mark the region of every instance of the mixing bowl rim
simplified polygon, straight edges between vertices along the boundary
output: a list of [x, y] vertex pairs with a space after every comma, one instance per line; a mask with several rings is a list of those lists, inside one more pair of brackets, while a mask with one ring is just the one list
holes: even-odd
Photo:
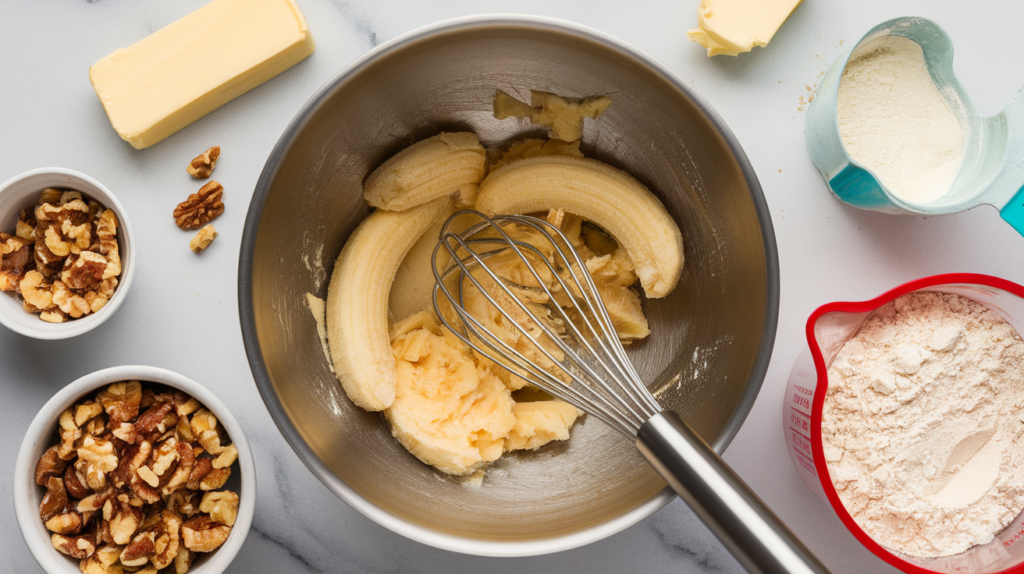
[[602, 45], [645, 67], [692, 102], [708, 120], [733, 154], [748, 186], [760, 227], [766, 262], [766, 302], [764, 320], [764, 336], [744, 392], [722, 431], [710, 444], [721, 454], [734, 437], [753, 406], [767, 372], [777, 330], [780, 293], [778, 253], [770, 213], [757, 176], [736, 138], [709, 104], [669, 68], [641, 50], [619, 39], [586, 26], [554, 18], [516, 14], [484, 14], [446, 20], [418, 28], [384, 42], [356, 59], [324, 84], [299, 110], [275, 145], [256, 184], [244, 225], [239, 254], [238, 289], [239, 314], [244, 346], [257, 387], [266, 406], [284, 438], [311, 472], [332, 491], [359, 512], [383, 526], [410, 539], [441, 549], [483, 556], [533, 556], [566, 550], [594, 542], [616, 533], [651, 515], [674, 498], [675, 494], [667, 487], [632, 510], [603, 523], [572, 533], [542, 540], [506, 541], [476, 539], [440, 532], [399, 518], [358, 494], [328, 468], [306, 443], [277, 398], [261, 351], [256, 329], [252, 274], [257, 233], [270, 186], [295, 138], [332, 94], [367, 66], [388, 55], [435, 36], [489, 27], [519, 28], [561, 34]]

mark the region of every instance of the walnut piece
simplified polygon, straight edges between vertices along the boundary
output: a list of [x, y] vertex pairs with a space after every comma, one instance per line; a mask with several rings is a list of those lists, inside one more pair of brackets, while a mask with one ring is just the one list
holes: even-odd
[[52, 532], [59, 534], [68, 535], [78, 534], [81, 530], [83, 525], [83, 519], [81, 515], [73, 511], [68, 511], [54, 516], [45, 522], [45, 527]]
[[78, 459], [86, 462], [85, 476], [87, 485], [95, 491], [101, 490], [106, 484], [106, 474], [116, 469], [119, 463], [118, 457], [112, 442], [87, 435], [83, 440], [82, 445], [78, 450]]
[[97, 548], [95, 552], [80, 564], [80, 570], [85, 574], [120, 574], [124, 571], [114, 566], [117, 562], [122, 551], [122, 547], [106, 544]]
[[160, 521], [157, 527], [158, 535], [156, 539], [156, 555], [151, 558], [152, 565], [159, 570], [171, 565], [177, 555], [180, 544], [180, 530], [183, 523], [182, 517], [173, 511], [164, 509], [160, 515]]
[[128, 544], [141, 525], [143, 516], [141, 511], [122, 501], [118, 500], [111, 502], [112, 511], [109, 519], [109, 527], [111, 536], [115, 544], [122, 545]]
[[96, 233], [99, 240], [99, 253], [105, 256], [107, 263], [107, 267], [104, 271], [102, 279], [106, 280], [120, 275], [121, 271], [121, 261], [119, 255], [119, 250], [116, 238], [116, 231], [119, 224], [116, 214], [111, 209], [105, 209], [96, 219]]
[[201, 503], [200, 493], [194, 490], [182, 489], [172, 494], [166, 500], [167, 508], [176, 512], [185, 517], [191, 517], [199, 513], [199, 507]]
[[201, 403], [193, 397], [181, 391], [176, 391], [173, 396], [176, 414], [180, 417], [184, 417], [193, 413], [202, 408]]
[[123, 566], [130, 567], [139, 567], [145, 565], [156, 552], [156, 546], [155, 539], [158, 532], [150, 530], [151, 531], [138, 533], [124, 549], [120, 556], [120, 561]]
[[82, 436], [82, 432], [74, 422], [74, 417], [71, 410], [67, 409], [59, 416], [59, 432], [61, 440], [57, 453], [60, 458], [64, 460], [71, 460], [76, 457], [75, 442]]
[[152, 462], [149, 466], [155, 476], [162, 477], [172, 465], [178, 461], [179, 455], [177, 448], [177, 438], [172, 436], [159, 443], [152, 455]]
[[59, 476], [63, 474], [68, 464], [67, 460], [62, 460], [58, 454], [58, 448], [55, 444], [46, 450], [36, 465], [34, 477], [36, 484], [41, 486], [45, 486], [50, 478]]
[[25, 306], [31, 310], [46, 310], [54, 307], [51, 285], [45, 281], [45, 277], [37, 271], [33, 270], [27, 272], [24, 277], [20, 282], [19, 289], [24, 301]]
[[55, 204], [59, 204], [62, 196], [64, 192], [60, 190], [51, 188], [47, 188], [42, 191], [39, 199], [37, 205], [41, 205], [45, 203]]
[[98, 400], [109, 417], [113, 421], [121, 422], [128, 421], [138, 416], [142, 394], [141, 383], [137, 381], [113, 383], [98, 394]]
[[76, 426], [80, 427], [90, 420], [104, 412], [103, 406], [99, 403], [91, 401], [87, 401], [77, 405], [75, 411], [74, 420]]
[[85, 485], [84, 477], [79, 474], [73, 465], [68, 466], [64, 474], [64, 479], [65, 487], [68, 492], [73, 498], [82, 499], [92, 495], [92, 491]]
[[36, 207], [35, 215], [37, 220], [36, 235], [37, 248], [40, 237], [51, 254], [61, 258], [66, 257], [72, 253], [78, 253], [89, 246], [91, 236], [89, 218], [89, 206], [82, 200], [77, 198], [57, 206], [47, 202]]
[[152, 405], [143, 413], [139, 417], [135, 425], [135, 431], [142, 436], [157, 430], [162, 433], [166, 429], [160, 427], [164, 420], [166, 415], [173, 409], [173, 402], [164, 400], [157, 402]]
[[230, 468], [222, 468], [220, 469], [213, 469], [199, 482], [200, 490], [205, 491], [215, 490], [223, 487], [224, 485], [230, 477], [231, 472]]
[[204, 494], [199, 508], [201, 512], [207, 513], [213, 521], [229, 526], [233, 526], [238, 515], [239, 498], [237, 494], [229, 491], [218, 491], [216, 492], [208, 492]]
[[220, 154], [221, 150], [219, 146], [213, 146], [192, 160], [187, 168], [188, 173], [197, 179], [204, 179], [209, 177], [214, 169]]
[[209, 410], [204, 408], [196, 412], [191, 419], [191, 431], [197, 442], [208, 452], [213, 455], [220, 454], [225, 447], [221, 446], [220, 435], [218, 431], [218, 421], [215, 415]]
[[102, 255], [92, 251], [83, 251], [79, 254], [70, 256], [66, 259], [61, 274], [61, 281], [71, 289], [78, 290], [88, 289], [94, 291], [100, 288], [107, 265], [107, 259]]
[[190, 490], [199, 490], [202, 482], [213, 470], [212, 465], [212, 459], [208, 457], [204, 457], [195, 459], [190, 475], [184, 487]]
[[188, 230], [196, 229], [208, 223], [223, 213], [224, 205], [222, 201], [223, 193], [223, 186], [216, 181], [212, 180], [195, 193], [190, 195], [187, 200], [178, 205], [173, 212], [177, 224], [180, 228]]
[[215, 522], [208, 515], [200, 514], [182, 523], [181, 529], [182, 540], [186, 548], [195, 552], [212, 552], [226, 541], [231, 531], [231, 527]]
[[218, 456], [212, 461], [212, 469], [222, 469], [230, 467], [237, 460], [238, 454], [237, 447], [233, 444], [224, 448]]
[[[27, 239], [20, 236], [12, 236], [6, 233], [0, 233], [0, 290], [9, 291], [15, 291], [26, 272], [34, 267], [34, 260], [32, 256], [32, 247], [35, 239]], [[23, 222], [19, 220], [18, 232], [21, 233]]]
[[194, 557], [194, 553], [187, 549], [183, 544], [179, 546], [178, 553], [174, 559], [173, 564], [175, 574], [185, 574], [191, 566]]
[[189, 245], [191, 250], [196, 253], [201, 253], [210, 245], [217, 236], [217, 232], [215, 228], [212, 224], [208, 224], [203, 227], [191, 241]]
[[96, 546], [94, 542], [90, 540], [91, 537], [87, 534], [75, 536], [66, 536], [59, 534], [53, 534], [51, 537], [51, 542], [55, 549], [63, 553], [78, 559], [86, 559], [95, 552]]
[[185, 486], [190, 476], [195, 461], [195, 457], [193, 449], [187, 442], [182, 441], [177, 443], [176, 447], [177, 455], [177, 464], [162, 489], [162, 493], [166, 496], [171, 494]]
[[39, 509], [41, 519], [45, 521], [62, 512], [68, 507], [68, 500], [66, 490], [62, 479], [58, 477], [52, 477], [48, 479], [46, 486], [47, 491], [42, 500]]

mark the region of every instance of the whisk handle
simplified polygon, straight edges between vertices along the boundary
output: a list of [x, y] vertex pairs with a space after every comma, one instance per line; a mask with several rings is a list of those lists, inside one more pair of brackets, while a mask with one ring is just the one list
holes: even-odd
[[724, 544], [747, 571], [753, 574], [828, 574], [828, 570], [796, 537], [703, 440], [674, 412], [664, 411], [652, 417], [640, 427], [636, 441], [637, 448], [673, 489]]

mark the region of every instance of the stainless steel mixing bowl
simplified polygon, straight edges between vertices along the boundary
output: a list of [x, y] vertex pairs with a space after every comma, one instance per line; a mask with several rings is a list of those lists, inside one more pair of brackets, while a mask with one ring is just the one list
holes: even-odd
[[494, 16], [447, 21], [406, 35], [374, 49], [326, 84], [297, 115], [272, 152], [257, 185], [245, 226], [239, 266], [239, 307], [245, 346], [258, 388], [284, 436], [309, 468], [334, 492], [370, 518], [399, 533], [437, 547], [481, 555], [529, 555], [561, 550], [597, 540], [648, 516], [674, 496], [628, 441], [595, 419], [584, 417], [573, 430], [571, 439], [536, 451], [507, 455], [492, 465], [481, 487], [468, 487], [421, 464], [392, 438], [380, 414], [362, 411], [347, 400], [323, 353], [305, 293], [325, 298], [328, 276], [347, 236], [370, 211], [362, 198], [362, 182], [371, 170], [403, 147], [441, 131], [472, 130], [490, 147], [539, 131], [524, 122], [494, 120], [491, 107], [495, 88], [526, 97], [530, 88], [574, 96], [608, 93], [615, 102], [598, 121], [587, 120], [582, 147], [586, 154], [631, 172], [659, 196], [683, 231], [686, 261], [680, 285], [669, 297], [644, 302], [653, 336], [629, 349], [630, 356], [663, 404], [679, 413], [721, 453], [736, 433], [755, 399], [767, 367], [777, 324], [779, 288], [777, 254], [770, 216], [754, 171], [730, 131], [702, 98], [650, 57], [604, 34], [563, 22], [532, 17]]

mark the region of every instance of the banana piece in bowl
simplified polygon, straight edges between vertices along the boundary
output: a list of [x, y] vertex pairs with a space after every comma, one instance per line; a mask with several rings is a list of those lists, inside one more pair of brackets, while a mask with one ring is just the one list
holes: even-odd
[[598, 225], [610, 234], [628, 252], [647, 298], [659, 298], [668, 295], [678, 283], [684, 261], [683, 242], [680, 230], [659, 200], [644, 186], [629, 174], [593, 159], [554, 155], [546, 155], [514, 161], [491, 172], [481, 184], [475, 207], [490, 217], [499, 214], [526, 214], [561, 209]]
[[468, 132], [440, 133], [414, 144], [389, 159], [371, 173], [364, 183], [364, 197], [371, 206], [390, 211], [402, 211], [439, 198], [456, 194], [456, 199], [462, 207], [473, 205], [477, 186], [486, 174], [487, 168], [486, 154], [476, 135]]
[[449, 331], [440, 327], [429, 312], [421, 312], [395, 325], [392, 342], [397, 372], [396, 396], [391, 406], [383, 412], [394, 437], [411, 453], [423, 462], [451, 475], [468, 475], [480, 469], [510, 450], [535, 449], [553, 440], [566, 440], [569, 436], [569, 430], [580, 414], [573, 406], [558, 400], [517, 403], [510, 391], [490, 369], [479, 366], [470, 350]]
[[366, 218], [349, 237], [336, 261], [329, 286], [326, 307], [326, 324], [330, 351], [336, 374], [348, 396], [358, 406], [369, 411], [379, 411], [390, 407], [395, 395], [395, 361], [390, 344], [388, 324], [388, 296], [399, 265], [419, 238], [440, 219], [452, 213], [453, 201], [446, 196], [408, 210], [397, 212], [378, 210]]

